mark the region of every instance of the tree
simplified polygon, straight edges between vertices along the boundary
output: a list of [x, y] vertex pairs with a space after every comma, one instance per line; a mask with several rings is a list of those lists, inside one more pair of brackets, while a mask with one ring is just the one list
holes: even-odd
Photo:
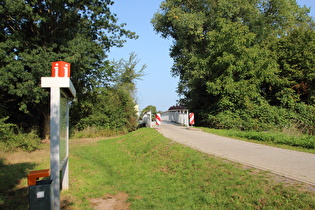
[[135, 107], [136, 103], [135, 96], [136, 84], [136, 80], [141, 78], [143, 76], [146, 65], [142, 65], [141, 70], [137, 70], [140, 61], [135, 53], [131, 53], [128, 60], [122, 59], [117, 62], [113, 61], [111, 64], [113, 70], [112, 83], [96, 88], [94, 88], [93, 99], [86, 103], [90, 113], [81, 119], [76, 127], [80, 130], [87, 128], [88, 126], [106, 129], [121, 130], [126, 131], [124, 130], [131, 131], [137, 127], [137, 119]]
[[312, 20], [307, 14], [309, 10], [305, 7], [301, 8], [292, 0], [231, 0], [184, 1], [178, 0], [169, 0], [162, 2], [160, 12], [156, 13], [151, 21], [155, 30], [165, 38], [170, 37], [174, 39], [174, 43], [170, 50], [174, 63], [172, 70], [173, 75], [181, 77], [178, 90], [182, 97], [179, 104], [195, 111], [202, 123], [215, 127], [266, 130], [278, 125], [283, 126], [283, 120], [291, 117], [286, 115], [284, 109], [288, 108], [295, 109], [291, 106], [299, 101], [296, 92], [290, 85], [288, 77], [283, 77], [283, 71], [279, 66], [279, 57], [275, 48], [294, 31], [304, 27], [311, 31], [314, 29]]
[[147, 112], [151, 111], [152, 116], [156, 117], [155, 116], [157, 112], [157, 111], [156, 107], [152, 105], [149, 105], [145, 107], [141, 112], [141, 116], [142, 116]]
[[17, 124], [26, 131], [34, 128], [39, 130], [42, 124], [48, 125], [49, 114], [48, 97], [49, 93], [40, 87], [40, 77], [50, 76], [50, 70], [51, 62], [61, 60], [71, 63], [71, 78], [77, 91], [77, 99], [73, 104], [71, 112], [73, 123], [77, 123], [83, 117], [90, 113], [85, 107], [94, 92], [93, 87], [105, 86], [110, 81], [112, 72], [106, 55], [110, 48], [114, 46], [121, 47], [125, 41], [123, 37], [130, 38], [138, 38], [134, 33], [124, 29], [124, 24], [118, 25], [116, 16], [110, 12], [110, 7], [114, 2], [110, 0], [103, 0], [91, 1], [87, 0], [55, 1], [48, 0], [34, 1], [17, 0], [15, 1], [0, 1], [0, 8], [1, 19], [0, 28], [0, 75], [1, 79], [0, 83], [1, 111], [11, 118], [7, 121]]
[[81, 119], [76, 126], [77, 130], [82, 130], [88, 127], [94, 127], [100, 129], [119, 131], [133, 131], [137, 126], [137, 120], [135, 107], [135, 103], [129, 92], [125, 89], [121, 87], [115, 86], [117, 87], [102, 87], [98, 89], [94, 103], [91, 110], [91, 114]]
[[147, 65], [146, 64], [142, 65], [140, 69], [138, 70], [137, 70], [140, 59], [137, 58], [137, 54], [135, 52], [131, 52], [128, 60], [123, 59], [123, 58], [118, 61], [113, 61], [112, 63], [115, 74], [115, 79], [114, 79], [116, 87], [117, 86], [123, 86], [131, 95], [135, 100], [136, 97], [136, 80], [142, 79], [140, 78], [144, 76], [144, 71], [147, 67]]
[[273, 50], [277, 53], [278, 63], [280, 67], [280, 75], [288, 79], [288, 83], [287, 84], [288, 88], [292, 88], [298, 99], [303, 102], [310, 105], [314, 105], [315, 103], [315, 63], [315, 30], [308, 27], [300, 27], [288, 33], [288, 35], [280, 39], [279, 40], [276, 45], [273, 46]]

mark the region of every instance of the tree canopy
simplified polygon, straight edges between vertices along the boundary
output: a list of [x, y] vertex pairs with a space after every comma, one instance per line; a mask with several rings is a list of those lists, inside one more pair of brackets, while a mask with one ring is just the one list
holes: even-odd
[[71, 111], [72, 121], [75, 124], [90, 113], [87, 105], [95, 92], [94, 88], [107, 86], [113, 79], [113, 69], [107, 59], [107, 55], [111, 47], [121, 47], [126, 39], [133, 39], [138, 37], [135, 33], [125, 29], [125, 24], [118, 24], [116, 15], [111, 12], [110, 7], [114, 2], [110, 0], [37, 0], [33, 1], [19, 0], [14, 1], [6, 0], [0, 0], [0, 15], [1, 19], [0, 28], [0, 98], [1, 102], [0, 111], [1, 116], [9, 116], [8, 121], [15, 124], [27, 131], [32, 129], [40, 130], [43, 126], [49, 117], [49, 92], [44, 90], [40, 86], [40, 77], [51, 76], [51, 62], [61, 60], [71, 63], [71, 79], [77, 91], [77, 99], [73, 103]]
[[315, 126], [312, 120], [305, 122], [304, 117], [305, 113], [313, 110], [314, 100], [314, 92], [313, 88], [315, 68], [314, 64], [315, 60], [314, 23], [308, 14], [309, 8], [298, 6], [295, 0], [206, 0], [197, 1], [166, 0], [160, 5], [160, 11], [156, 13], [151, 21], [155, 30], [165, 38], [173, 38], [174, 42], [170, 50], [170, 55], [174, 60], [172, 75], [180, 77], [178, 92], [182, 97], [180, 104], [195, 112], [203, 125], [207, 125], [222, 128], [228, 128], [265, 130], [275, 128], [280, 129], [294, 122], [309, 128]]

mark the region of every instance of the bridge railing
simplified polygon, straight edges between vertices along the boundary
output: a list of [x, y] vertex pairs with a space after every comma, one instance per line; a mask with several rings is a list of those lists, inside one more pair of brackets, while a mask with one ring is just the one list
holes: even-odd
[[169, 110], [165, 112], [164, 111], [161, 115], [162, 122], [165, 121], [169, 121], [177, 123], [182, 125], [189, 126], [189, 113], [188, 109], [175, 109], [173, 110]]
[[147, 126], [145, 127], [150, 127], [151, 129], [151, 125], [152, 121], [151, 123], [152, 119], [152, 115], [150, 110], [149, 112], [147, 112], [143, 115], [142, 120], [142, 122]]

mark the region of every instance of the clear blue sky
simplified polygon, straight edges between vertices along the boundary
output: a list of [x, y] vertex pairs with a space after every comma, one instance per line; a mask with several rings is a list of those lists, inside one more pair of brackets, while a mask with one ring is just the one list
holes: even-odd
[[[122, 58], [128, 59], [131, 52], [135, 52], [140, 60], [139, 64], [139, 68], [144, 64], [148, 65], [145, 71], [146, 75], [139, 81], [137, 81], [137, 101], [141, 110], [147, 106], [150, 105], [156, 106], [158, 111], [166, 111], [170, 106], [175, 105], [178, 98], [176, 91], [177, 84], [179, 80], [176, 78], [172, 77], [170, 72], [173, 62], [173, 61], [169, 56], [169, 50], [172, 40], [167, 40], [162, 38], [152, 30], [153, 28], [150, 22], [154, 13], [158, 11], [160, 5], [163, 0], [114, 0], [115, 2], [111, 9], [113, 13], [117, 14], [118, 22], [121, 23], [127, 23], [126, 29], [136, 32], [139, 37], [137, 40], [127, 40], [123, 48], [114, 48], [110, 50], [109, 57], [110, 60], [118, 60]], [[299, 5], [306, 5], [307, 7], [311, 7], [311, 16], [315, 17], [315, 0], [297, 0]]]

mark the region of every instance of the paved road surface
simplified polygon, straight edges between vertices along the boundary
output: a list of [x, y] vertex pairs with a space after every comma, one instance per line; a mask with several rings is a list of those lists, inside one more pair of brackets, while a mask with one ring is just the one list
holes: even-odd
[[200, 151], [250, 166], [277, 174], [313, 185], [315, 185], [315, 154], [311, 154], [307, 153], [288, 150], [242, 141], [203, 132], [194, 130], [188, 130], [186, 127], [175, 125], [164, 120], [158, 131], [166, 137], [175, 141], [192, 147]]

